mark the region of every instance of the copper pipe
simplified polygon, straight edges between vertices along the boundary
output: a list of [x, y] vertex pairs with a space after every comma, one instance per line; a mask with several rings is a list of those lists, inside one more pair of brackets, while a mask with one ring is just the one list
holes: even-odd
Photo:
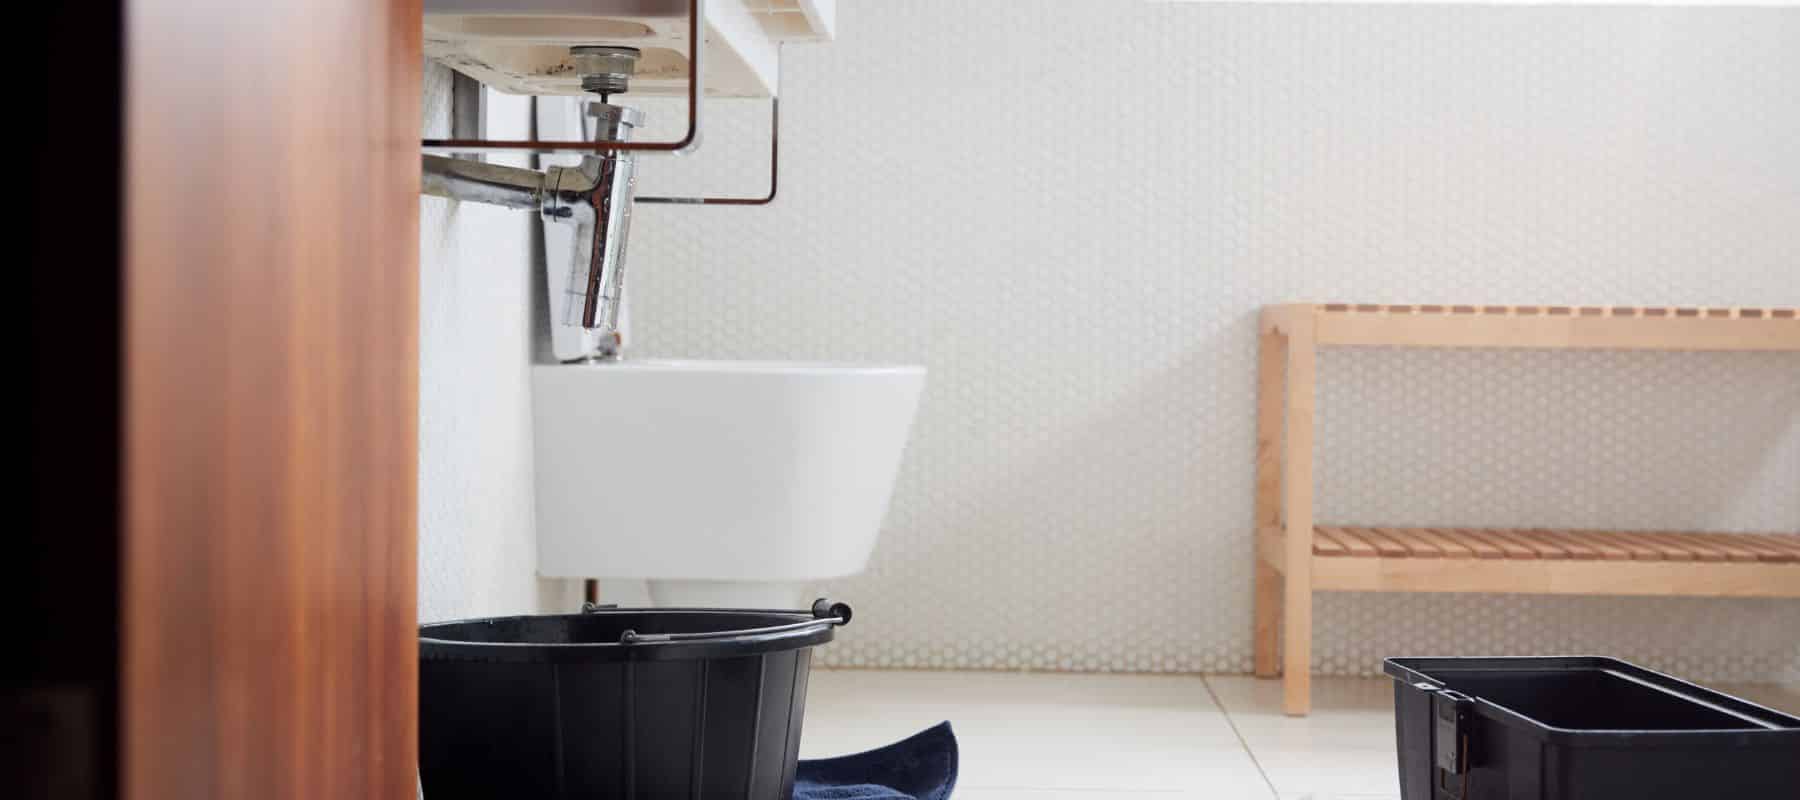
[[697, 197], [636, 197], [635, 203], [757, 206], [770, 204], [776, 197], [778, 188], [779, 124], [779, 98], [771, 96], [771, 134], [769, 188], [765, 196], [758, 198]]

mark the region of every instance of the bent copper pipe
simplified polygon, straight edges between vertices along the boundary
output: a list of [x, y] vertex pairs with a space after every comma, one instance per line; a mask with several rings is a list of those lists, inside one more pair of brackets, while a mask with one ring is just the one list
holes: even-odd
[[646, 197], [640, 196], [635, 199], [635, 203], [668, 204], [718, 205], [754, 206], [767, 205], [776, 199], [778, 188], [779, 124], [779, 97], [771, 97], [771, 133], [769, 187], [767, 194], [759, 198], [699, 197], [672, 197], [658, 196]]

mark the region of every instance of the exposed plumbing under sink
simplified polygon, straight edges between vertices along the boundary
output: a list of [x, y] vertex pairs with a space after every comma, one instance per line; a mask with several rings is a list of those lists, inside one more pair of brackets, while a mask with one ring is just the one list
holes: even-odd
[[[636, 184], [636, 154], [631, 151], [610, 149], [584, 155], [578, 166], [553, 166], [541, 171], [434, 155], [423, 155], [422, 191], [427, 194], [539, 212], [545, 221], [575, 227], [573, 254], [568, 264], [546, 264], [551, 296], [548, 324], [579, 328], [598, 335], [583, 338], [579, 348], [554, 354], [559, 362], [617, 358], [622, 346], [617, 319], [622, 301], [626, 248]], [[586, 113], [598, 141], [628, 141], [643, 119], [642, 111], [601, 101], [588, 103]], [[590, 76], [594, 84], [618, 93], [626, 90], [635, 52], [629, 48], [605, 48], [617, 53], [607, 61], [621, 71]]]
[[[545, 265], [547, 309], [534, 314], [539, 340], [551, 343], [535, 357], [540, 362], [567, 363], [618, 359], [623, 347], [620, 323], [631, 212], [636, 203], [760, 205], [774, 201], [777, 183], [779, 119], [774, 80], [779, 75], [779, 48], [782, 41], [829, 38], [832, 0], [800, 0], [790, 12], [772, 6], [751, 8], [740, 0], [616, 0], [609, 2], [542, 0], [498, 5], [488, 0], [429, 0], [426, 10], [428, 53], [461, 72], [459, 84], [479, 88], [468, 77], [501, 80], [504, 90], [580, 94], [592, 98], [585, 106], [584, 135], [575, 141], [489, 141], [479, 136], [479, 116], [458, 111], [452, 139], [424, 141], [421, 190], [426, 194], [538, 212], [546, 222], [574, 227], [574, 242], [566, 258]], [[637, 151], [685, 152], [698, 146], [701, 104], [712, 61], [701, 56], [714, 48], [723, 52], [727, 77], [753, 66], [756, 80], [726, 90], [724, 95], [769, 97], [772, 115], [769, 191], [762, 197], [637, 197]], [[648, 54], [663, 59], [654, 66], [653, 91], [669, 91], [671, 73], [683, 77], [688, 101], [687, 134], [669, 142], [633, 142], [632, 132], [642, 126], [642, 111], [609, 102], [632, 88]], [[579, 164], [534, 170], [485, 163], [472, 154], [490, 151], [580, 154]], [[617, 40], [642, 38], [647, 45], [685, 42], [687, 54], [671, 67], [669, 46], [640, 49]], [[507, 66], [501, 56], [531, 52], [530, 62]], [[791, 19], [802, 10], [808, 25], [795, 27]], [[546, 64], [545, 48], [563, 54]], [[672, 22], [685, 17], [685, 34]]]

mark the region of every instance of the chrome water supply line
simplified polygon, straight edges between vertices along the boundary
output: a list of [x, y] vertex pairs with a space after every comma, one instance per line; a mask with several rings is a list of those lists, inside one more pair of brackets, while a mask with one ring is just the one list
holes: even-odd
[[[547, 266], [552, 287], [560, 287], [553, 323], [603, 333], [592, 349], [571, 360], [616, 358], [619, 353], [618, 316], [623, 293], [626, 248], [635, 189], [636, 156], [634, 152], [611, 149], [585, 155], [575, 167], [551, 166], [543, 172], [434, 155], [422, 156], [422, 193], [539, 212], [546, 221], [575, 226], [575, 244], [570, 264]], [[598, 137], [609, 142], [629, 141], [632, 130], [640, 126], [644, 115], [635, 109], [594, 101], [585, 110]]]

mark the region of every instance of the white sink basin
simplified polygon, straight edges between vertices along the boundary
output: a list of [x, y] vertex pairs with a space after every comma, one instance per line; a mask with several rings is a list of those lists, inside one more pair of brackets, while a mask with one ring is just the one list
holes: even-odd
[[733, 361], [630, 360], [597, 364], [533, 366], [533, 401], [540, 574], [553, 577], [648, 579], [659, 604], [678, 595], [730, 605], [733, 595], [702, 590], [765, 582], [796, 584], [853, 574], [865, 568], [882, 521], [924, 381], [924, 367]]

